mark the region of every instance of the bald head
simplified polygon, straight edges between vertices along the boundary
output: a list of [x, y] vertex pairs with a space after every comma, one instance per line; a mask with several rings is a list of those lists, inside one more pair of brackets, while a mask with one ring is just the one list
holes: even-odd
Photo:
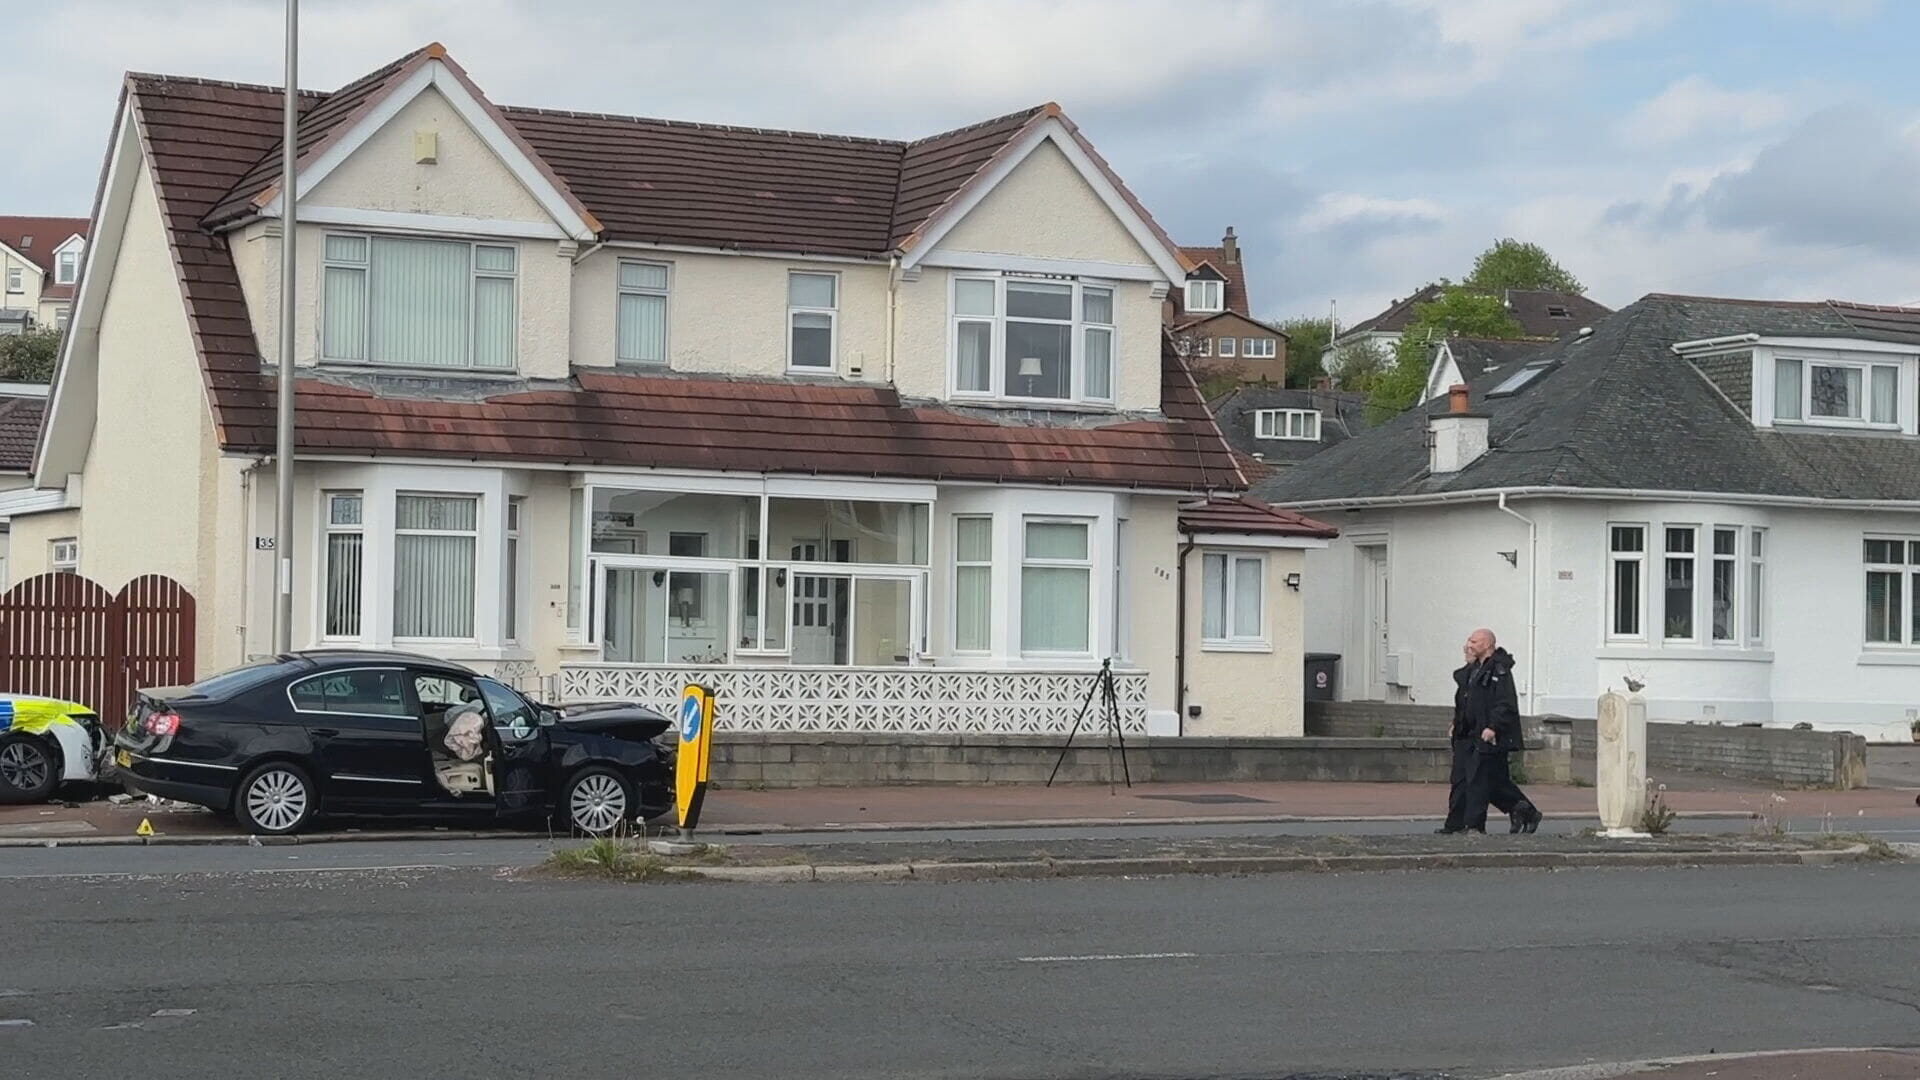
[[1497, 643], [1494, 633], [1489, 628], [1474, 629], [1467, 639], [1464, 651], [1471, 662], [1484, 659], [1492, 653]]

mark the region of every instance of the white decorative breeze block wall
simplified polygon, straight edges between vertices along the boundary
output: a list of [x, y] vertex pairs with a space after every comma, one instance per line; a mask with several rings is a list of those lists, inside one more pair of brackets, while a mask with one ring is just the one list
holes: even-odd
[[[1005, 735], [1066, 735], [1097, 677], [1093, 672], [767, 667], [650, 667], [608, 664], [562, 665], [558, 680], [557, 701], [636, 700], [672, 716], [686, 683], [701, 682], [713, 688], [718, 696], [719, 729], [749, 732], [818, 732]], [[1113, 677], [1123, 734], [1146, 735], [1146, 672], [1116, 671]], [[1096, 693], [1080, 729], [1083, 735], [1101, 732], [1100, 696]]]

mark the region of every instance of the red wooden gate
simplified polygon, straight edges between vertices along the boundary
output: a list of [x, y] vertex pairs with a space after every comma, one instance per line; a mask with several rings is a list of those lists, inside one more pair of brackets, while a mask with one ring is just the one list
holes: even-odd
[[195, 606], [192, 596], [173, 579], [147, 574], [131, 581], [116, 595], [79, 575], [53, 573], [25, 579], [0, 596], [0, 691], [56, 697], [89, 705], [112, 723], [130, 710], [133, 691], [144, 687], [188, 683], [194, 679]]

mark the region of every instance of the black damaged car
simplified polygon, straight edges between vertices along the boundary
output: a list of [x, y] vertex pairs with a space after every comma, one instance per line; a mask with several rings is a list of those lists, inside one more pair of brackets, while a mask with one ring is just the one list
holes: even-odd
[[581, 832], [604, 836], [633, 821], [660, 816], [672, 806], [673, 747], [660, 737], [672, 726], [660, 713], [633, 703], [601, 703], [555, 708], [532, 701], [505, 684], [446, 661], [400, 653], [341, 650], [293, 653], [231, 670], [184, 688], [144, 690], [113, 745], [117, 778], [133, 792], [194, 803], [234, 816], [250, 833], [275, 835], [299, 832], [322, 814], [541, 820]]

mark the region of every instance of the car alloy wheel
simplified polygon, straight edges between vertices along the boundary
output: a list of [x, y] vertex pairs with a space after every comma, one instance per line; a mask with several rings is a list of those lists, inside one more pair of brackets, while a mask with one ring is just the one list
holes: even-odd
[[19, 737], [0, 743], [0, 786], [29, 800], [39, 800], [48, 797], [55, 785], [54, 762], [48, 750], [35, 739]]
[[307, 780], [303, 775], [289, 766], [269, 765], [255, 772], [244, 785], [241, 794], [242, 812], [246, 820], [263, 833], [281, 834], [293, 832], [308, 816], [312, 800]]
[[603, 835], [612, 831], [628, 818], [628, 797], [626, 783], [617, 775], [604, 769], [592, 769], [579, 774], [570, 786], [568, 798], [569, 818], [575, 828], [592, 835]]

